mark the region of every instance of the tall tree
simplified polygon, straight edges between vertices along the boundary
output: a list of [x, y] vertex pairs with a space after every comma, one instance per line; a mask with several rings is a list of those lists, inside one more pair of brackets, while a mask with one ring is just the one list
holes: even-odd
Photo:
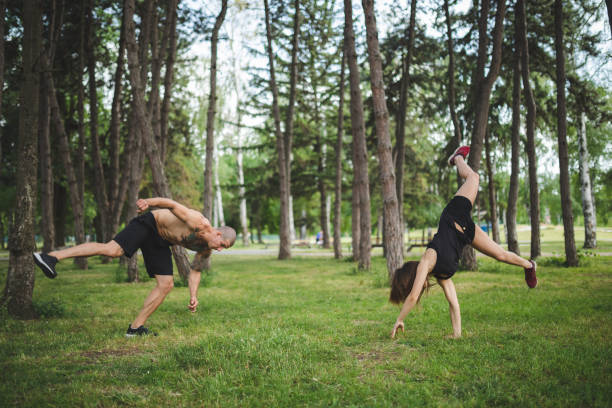
[[554, 11], [556, 66], [557, 113], [557, 130], [558, 148], [560, 172], [560, 188], [564, 230], [566, 261], [569, 266], [578, 266], [578, 260], [574, 237], [574, 229], [569, 174], [569, 158], [567, 142], [567, 116], [565, 86], [566, 82], [565, 63], [565, 53], [563, 39], [563, 6], [561, 0], [555, 0], [553, 7]]
[[499, 226], [497, 212], [497, 203], [494, 179], [495, 175], [494, 169], [491, 157], [492, 153], [490, 146], [490, 130], [487, 130], [485, 134], [485, 157], [488, 185], [487, 184], [489, 199], [489, 216], [492, 228], [492, 233], [493, 239], [496, 243], [500, 243]]
[[281, 131], [280, 124], [280, 116], [278, 92], [274, 67], [274, 54], [272, 48], [272, 31], [270, 21], [270, 13], [268, 0], [264, 0], [267, 49], [270, 77], [269, 84], [272, 94], [272, 110], [276, 140], [276, 145], [278, 158], [279, 174], [280, 204], [280, 223], [279, 230], [280, 242], [278, 259], [287, 259], [291, 257], [291, 235], [289, 219], [289, 199], [290, 193], [288, 189], [287, 159], [286, 154], [285, 139]]
[[[206, 136], [206, 150], [203, 199], [204, 205], [203, 214], [210, 220], [212, 220], [213, 202], [213, 181], [214, 143], [214, 127], [216, 108], [216, 99], [217, 53], [217, 48], [219, 33], [222, 24], [227, 10], [227, 0], [222, 0], [220, 12], [216, 18], [211, 37], [211, 54], [210, 77], [210, 90], [208, 103]], [[209, 258], [206, 267], [210, 267]]]
[[584, 220], [585, 233], [584, 248], [596, 248], [597, 244], [596, 237], [596, 214], [595, 210], [591, 184], [591, 178], [589, 172], [589, 156], [587, 144], [586, 125], [586, 113], [581, 111], [578, 130], [579, 152], [579, 165], [582, 205]]
[[19, 169], [16, 176], [16, 199], [13, 222], [10, 230], [9, 266], [2, 304], [6, 302], [8, 313], [18, 318], [28, 319], [36, 316], [32, 302], [32, 296], [34, 288], [34, 265], [31, 254], [35, 250], [34, 229], [37, 183], [38, 116], [39, 98], [40, 61], [42, 34], [41, 2], [36, 0], [23, 0], [23, 31], [22, 50], [23, 80], [20, 95], [19, 122], [19, 135], [17, 146]]
[[[209, 220], [213, 221], [213, 165], [215, 157], [214, 126], [215, 119], [217, 98], [216, 93], [217, 65], [217, 48], [220, 28], [225, 18], [227, 7], [227, 0], [222, 0], [221, 5], [221, 9], [216, 18], [211, 37], [211, 59], [209, 84], [210, 90], [208, 103], [206, 136], [206, 153], [205, 162], [204, 181], [203, 202], [204, 204], [203, 213]], [[210, 269], [210, 257], [204, 261], [205, 269]]]
[[528, 160], [529, 184], [529, 204], [531, 231], [530, 255], [533, 260], [541, 254], [540, 235], [540, 204], [537, 174], [537, 157], [535, 147], [535, 138], [536, 104], [530, 82], [530, 66], [529, 49], [526, 34], [526, 14], [524, 0], [517, 0], [517, 34], [519, 38], [516, 44], [519, 48], [518, 52], [521, 58], [521, 72], [527, 110], [526, 121], [526, 149]]
[[[447, 37], [448, 66], [447, 75], [448, 79], [447, 96], [452, 124], [453, 124], [454, 139], [457, 147], [461, 145], [463, 140], [461, 128], [456, 109], [456, 92], [455, 69], [455, 57], [452, 32], [452, 22], [449, 10], [449, 0], [444, 0], [444, 8]], [[461, 184], [461, 179], [457, 170], [457, 183], [459, 188]]]
[[168, 48], [166, 52], [166, 59], [164, 79], [164, 96], [161, 109], [160, 130], [160, 149], [162, 161], [165, 161], [168, 141], [168, 119], [170, 108], [170, 103], [172, 95], [172, 90], [174, 79], [174, 66], [176, 58], [177, 46], [177, 7], [180, 0], [169, 0], [167, 3], [167, 19], [170, 19], [166, 24], [166, 29], [163, 36], [167, 39], [166, 43]]
[[[4, 76], [5, 54], [5, 40], [4, 38], [6, 21], [6, 6], [7, 0], [0, 0], [0, 118], [2, 114], [2, 102], [4, 83]], [[0, 164], [2, 161], [2, 132], [0, 129]]]
[[[160, 156], [159, 149], [155, 140], [151, 122], [145, 109], [145, 104], [144, 91], [141, 80], [141, 70], [142, 66], [139, 61], [138, 50], [138, 45], [135, 40], [134, 13], [134, 0], [126, 0], [124, 6], [126, 30], [126, 46], [128, 61], [128, 69], [133, 99], [133, 113], [136, 126], [142, 131], [142, 137], [145, 150], [151, 169], [154, 187], [156, 193], [161, 196], [171, 198], [171, 193]], [[187, 258], [186, 251], [182, 247], [175, 245], [172, 250], [179, 273], [183, 279], [187, 279], [190, 271], [190, 264]], [[146, 42], [141, 45], [146, 47]]]
[[[484, 136], [487, 128], [490, 104], [490, 98], [493, 85], [498, 77], [501, 64], [501, 60], [503, 33], [503, 25], [506, 9], [506, 0], [500, 0], [497, 5], [493, 35], [493, 49], [488, 72], [485, 77], [485, 67], [488, 54], [488, 16], [490, 8], [490, 0], [482, 0], [478, 22], [479, 41], [476, 72], [474, 76], [472, 85], [474, 98], [474, 119], [468, 164], [476, 173], [480, 168]], [[466, 268], [470, 270], [477, 270], [477, 265], [474, 251], [471, 246], [466, 246], [463, 251], [462, 260]]]
[[515, 16], [515, 46], [513, 58], [513, 73], [512, 106], [511, 137], [511, 166], [506, 215], [506, 230], [508, 250], [520, 255], [516, 225], [517, 207], [519, 185], [520, 133], [520, 124], [521, 118], [520, 114], [521, 98], [521, 59], [518, 30], [518, 7]]
[[407, 96], [410, 79], [410, 67], [414, 48], [414, 44], [417, 0], [412, 0], [409, 25], [407, 29], [407, 40], [406, 53], [402, 59], [402, 76], [400, 82], [400, 96], [396, 122], [396, 159], [395, 164], [396, 186], [396, 191], [398, 202], [398, 206], [400, 221], [400, 239], [403, 248], [404, 219], [403, 212], [404, 180], [403, 176], [404, 172], [405, 148], [405, 124], [407, 105]]
[[353, 195], [352, 204], [353, 258], [358, 261], [358, 268], [363, 269], [369, 269], [371, 264], [371, 217], [368, 166], [363, 105], [360, 87], [360, 76], [355, 45], [355, 36], [353, 27], [352, 6], [352, 0], [344, 0], [344, 12], [345, 16], [344, 35], [345, 51], [349, 68], [351, 127], [353, 150]]
[[86, 45], [87, 68], [89, 79], [89, 114], [90, 136], [91, 152], [95, 186], [94, 190], [94, 194], [96, 198], [98, 215], [100, 223], [102, 236], [97, 238], [100, 242], [106, 242], [111, 239], [110, 232], [108, 230], [110, 225], [109, 202], [107, 192], [98, 131], [98, 99], [95, 68], [96, 68], [95, 47], [95, 24], [93, 12], [94, 4], [94, 0], [89, 0], [86, 13]]
[[337, 260], [342, 257], [341, 234], [341, 222], [342, 214], [341, 210], [342, 198], [342, 159], [344, 127], [344, 104], [345, 82], [345, 76], [346, 54], [344, 47], [344, 42], [341, 43], [342, 53], [340, 77], [339, 90], [338, 117], [337, 124], [336, 153], [336, 168], [335, 189], [334, 206], [333, 229], [334, 238], [333, 242], [334, 256]]
[[402, 230], [399, 215], [392, 156], [391, 142], [389, 132], [389, 116], [386, 103], [382, 71], [382, 63], [379, 48], [378, 35], [373, 0], [361, 0], [365, 16], [367, 39], [368, 56], [370, 68], [370, 77], [376, 133], [378, 141], [378, 153], [383, 201], [384, 227], [383, 243], [386, 253], [387, 267], [390, 280], [396, 270], [401, 267], [403, 260]]

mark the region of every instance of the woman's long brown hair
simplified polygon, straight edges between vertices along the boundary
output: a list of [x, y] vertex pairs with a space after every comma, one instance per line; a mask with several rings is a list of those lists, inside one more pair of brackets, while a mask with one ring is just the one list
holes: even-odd
[[[408, 261], [400, 268], [394, 274], [391, 284], [391, 288], [389, 300], [395, 304], [399, 304], [403, 303], [412, 290], [417, 273], [418, 261]], [[426, 283], [421, 290], [417, 303], [419, 302], [426, 287], [429, 288], [433, 283], [426, 279]]]

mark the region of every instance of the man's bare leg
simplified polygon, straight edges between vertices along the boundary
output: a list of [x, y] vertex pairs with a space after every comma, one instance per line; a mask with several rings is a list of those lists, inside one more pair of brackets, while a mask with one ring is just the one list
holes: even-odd
[[144, 305], [137, 317], [131, 324], [131, 328], [135, 329], [143, 325], [151, 314], [155, 311], [164, 300], [167, 295], [172, 289], [174, 285], [172, 275], [155, 275], [155, 277], [157, 284], [144, 301]]
[[81, 244], [76, 246], [48, 253], [48, 255], [53, 256], [60, 260], [68, 258], [81, 257], [87, 257], [97, 255], [102, 255], [112, 257], [117, 257], [121, 256], [125, 253], [116, 241], [112, 240], [106, 243], [95, 243], [93, 242]]

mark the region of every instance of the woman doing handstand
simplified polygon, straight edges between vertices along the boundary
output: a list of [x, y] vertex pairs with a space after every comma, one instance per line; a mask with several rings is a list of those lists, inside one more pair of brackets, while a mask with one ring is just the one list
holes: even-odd
[[391, 333], [393, 339], [399, 329], [404, 330], [404, 319], [418, 302], [425, 288], [429, 286], [428, 277], [433, 276], [441, 287], [449, 303], [450, 314], [454, 338], [461, 337], [461, 316], [455, 288], [451, 278], [457, 270], [459, 257], [465, 245], [470, 244], [477, 250], [502, 262], [523, 267], [525, 271], [525, 279], [529, 288], [535, 288], [537, 283], [535, 262], [523, 258], [514, 253], [505, 250], [491, 239], [483, 230], [472, 221], [470, 213], [478, 191], [479, 175], [466, 164], [465, 159], [469, 152], [469, 146], [461, 146], [449, 158], [449, 165], [456, 165], [460, 175], [465, 181], [441, 214], [437, 232], [419, 261], [409, 261], [396, 271], [391, 284], [390, 301], [397, 304], [404, 303]]

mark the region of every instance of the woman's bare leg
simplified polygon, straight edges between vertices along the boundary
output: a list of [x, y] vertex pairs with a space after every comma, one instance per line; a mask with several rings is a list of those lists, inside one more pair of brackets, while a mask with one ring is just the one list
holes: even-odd
[[459, 172], [460, 177], [464, 178], [465, 180], [464, 184], [461, 186], [455, 195], [458, 196], [463, 196], [469, 199], [473, 206], [476, 197], [478, 192], [479, 182], [479, 176], [477, 172], [473, 171], [465, 161], [462, 156], [458, 156], [454, 158], [454, 162]]
[[477, 225], [475, 227], [475, 235], [472, 244], [473, 247], [484, 254], [489, 256], [501, 262], [526, 268], [531, 268], [532, 264], [527, 260], [512, 252], [504, 250], [501, 246], [496, 243]]
[[57, 251], [53, 251], [48, 254], [55, 257], [59, 260], [76, 257], [87, 257], [97, 255], [102, 255], [112, 257], [117, 257], [122, 256], [124, 252], [117, 242], [112, 240], [107, 243], [93, 243], [95, 242], [81, 244], [76, 246]]

